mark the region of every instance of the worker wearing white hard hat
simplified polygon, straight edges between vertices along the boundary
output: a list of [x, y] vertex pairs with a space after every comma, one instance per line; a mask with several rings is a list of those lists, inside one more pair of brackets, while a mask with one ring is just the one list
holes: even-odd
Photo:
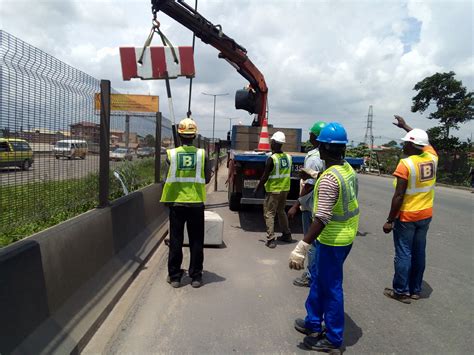
[[[282, 147], [286, 141], [285, 134], [280, 131], [276, 131], [271, 138], [271, 146], [272, 154], [267, 159], [263, 175], [254, 191], [254, 197], [262, 186], [265, 186], [264, 214], [266, 225], [267, 240], [265, 245], [270, 248], [276, 248], [276, 239], [285, 242], [292, 242], [291, 233], [287, 216], [285, 210], [287, 196], [290, 189], [292, 160], [291, 156], [283, 152]], [[275, 218], [277, 215], [282, 234], [279, 238], [275, 238], [274, 229]]]
[[428, 135], [424, 130], [408, 126], [402, 117], [395, 115], [396, 121], [395, 125], [407, 131], [406, 135], [402, 138], [404, 142], [403, 151], [407, 158], [401, 159], [393, 175], [396, 177], [394, 194], [392, 199], [390, 211], [387, 220], [383, 226], [383, 232], [390, 233], [393, 229], [393, 236], [395, 248], [394, 266], [395, 270], [392, 287], [384, 289], [384, 294], [388, 297], [404, 303], [409, 303], [420, 298], [422, 282], [425, 266], [426, 237], [431, 220], [433, 211], [434, 191], [438, 159], [437, 153], [429, 143]]

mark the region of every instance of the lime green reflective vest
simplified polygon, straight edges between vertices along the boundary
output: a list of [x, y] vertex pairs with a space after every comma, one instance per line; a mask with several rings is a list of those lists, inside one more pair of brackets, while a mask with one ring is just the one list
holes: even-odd
[[292, 160], [291, 156], [285, 153], [276, 153], [271, 156], [273, 163], [273, 168], [267, 181], [264, 185], [266, 192], [273, 192], [290, 191], [290, 181], [291, 172]]
[[198, 149], [193, 146], [183, 146], [173, 149], [167, 150], [167, 154], [170, 165], [160, 202], [188, 203], [202, 203], [206, 201], [205, 180], [205, 154], [203, 149]]
[[332, 217], [330, 221], [325, 227], [319, 236], [318, 241], [323, 244], [331, 246], [343, 246], [350, 245], [353, 241], [357, 233], [359, 221], [359, 210], [357, 196], [357, 179], [356, 174], [352, 167], [346, 161], [343, 166], [333, 166], [325, 170], [317, 182], [314, 191], [314, 211], [317, 212], [318, 198], [318, 191], [321, 180], [324, 176], [329, 174], [333, 176], [337, 179], [339, 187], [339, 194], [338, 199], [332, 210]]

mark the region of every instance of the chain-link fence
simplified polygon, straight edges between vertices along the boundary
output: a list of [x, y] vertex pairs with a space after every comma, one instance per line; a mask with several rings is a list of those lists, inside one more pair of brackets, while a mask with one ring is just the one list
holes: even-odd
[[[99, 201], [101, 125], [99, 111], [95, 109], [94, 95], [100, 92], [100, 81], [5, 32], [0, 29], [0, 247], [65, 220], [97, 206]], [[119, 159], [110, 163], [110, 172], [106, 171], [104, 175], [110, 189], [108, 199], [112, 200], [145, 185], [154, 182], [155, 166], [152, 158], [172, 145], [171, 123], [163, 118], [161, 130], [156, 129], [156, 114], [139, 116], [113, 115], [110, 124], [110, 146], [116, 149], [126, 149], [125, 159]], [[156, 131], [160, 132], [162, 149], [155, 150]]]

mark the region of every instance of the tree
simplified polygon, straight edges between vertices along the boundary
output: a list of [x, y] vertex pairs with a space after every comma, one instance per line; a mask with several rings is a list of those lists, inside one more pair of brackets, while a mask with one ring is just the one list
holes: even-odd
[[149, 134], [145, 136], [144, 139], [145, 146], [151, 147], [155, 147], [155, 137], [153, 135]]
[[398, 143], [394, 140], [392, 140], [384, 144], [383, 145], [383, 146], [388, 147], [398, 147]]
[[450, 129], [459, 129], [459, 124], [474, 119], [474, 93], [466, 90], [461, 81], [454, 79], [455, 73], [451, 71], [448, 73], [437, 73], [424, 79], [416, 84], [414, 88], [418, 93], [413, 99], [413, 105], [411, 111], [421, 113], [428, 109], [432, 101], [436, 104], [437, 110], [431, 113], [427, 118], [440, 120], [444, 127], [445, 138], [449, 138]]
[[430, 144], [438, 151], [447, 151], [451, 152], [460, 151], [468, 151], [470, 146], [470, 142], [461, 142], [459, 138], [454, 136], [448, 137], [446, 134], [446, 128], [441, 126], [433, 127], [427, 130], [428, 135]]

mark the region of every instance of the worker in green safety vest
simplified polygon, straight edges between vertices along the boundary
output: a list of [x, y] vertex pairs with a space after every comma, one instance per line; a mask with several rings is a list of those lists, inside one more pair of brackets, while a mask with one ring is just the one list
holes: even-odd
[[282, 151], [282, 146], [286, 141], [284, 132], [276, 131], [271, 138], [271, 148], [272, 152], [271, 156], [267, 159], [264, 172], [259, 182], [254, 191], [254, 196], [263, 185], [266, 192], [263, 208], [266, 225], [267, 233], [266, 247], [275, 248], [276, 244], [274, 233], [275, 216], [277, 215], [280, 227], [282, 230], [282, 235], [276, 239], [285, 242], [292, 242], [291, 233], [287, 216], [285, 212], [285, 207], [288, 193], [290, 190], [290, 179], [292, 163], [291, 156]]
[[[304, 339], [305, 346], [312, 350], [323, 351], [330, 351], [341, 348], [344, 329], [343, 274], [343, 264], [351, 249], [353, 241], [357, 233], [359, 220], [359, 209], [357, 197], [357, 181], [356, 174], [351, 166], [344, 160], [346, 145], [348, 141], [346, 131], [341, 124], [333, 122], [325, 126], [318, 137], [320, 154], [321, 158], [325, 161], [326, 169], [319, 178], [314, 189], [314, 218], [309, 230], [290, 255], [289, 267], [293, 269], [303, 269], [304, 261], [311, 244], [315, 246], [316, 250], [313, 263], [310, 267], [312, 276], [309, 294], [305, 304], [307, 312], [306, 318], [295, 320], [295, 329], [307, 335]], [[326, 329], [321, 328], [324, 319]]]
[[204, 149], [198, 149], [192, 145], [197, 133], [197, 124], [190, 118], [186, 118], [179, 122], [177, 130], [183, 145], [177, 148], [167, 150], [167, 162], [169, 166], [165, 183], [160, 201], [169, 206], [170, 237], [169, 242], [168, 275], [167, 281], [175, 288], [180, 287], [183, 274], [181, 267], [183, 256], [182, 249], [184, 237], [184, 226], [186, 223], [189, 240], [190, 254], [190, 262], [188, 273], [192, 280], [191, 286], [197, 288], [202, 286], [204, 230], [204, 204], [206, 200], [206, 190], [205, 185], [211, 180], [211, 170]]

